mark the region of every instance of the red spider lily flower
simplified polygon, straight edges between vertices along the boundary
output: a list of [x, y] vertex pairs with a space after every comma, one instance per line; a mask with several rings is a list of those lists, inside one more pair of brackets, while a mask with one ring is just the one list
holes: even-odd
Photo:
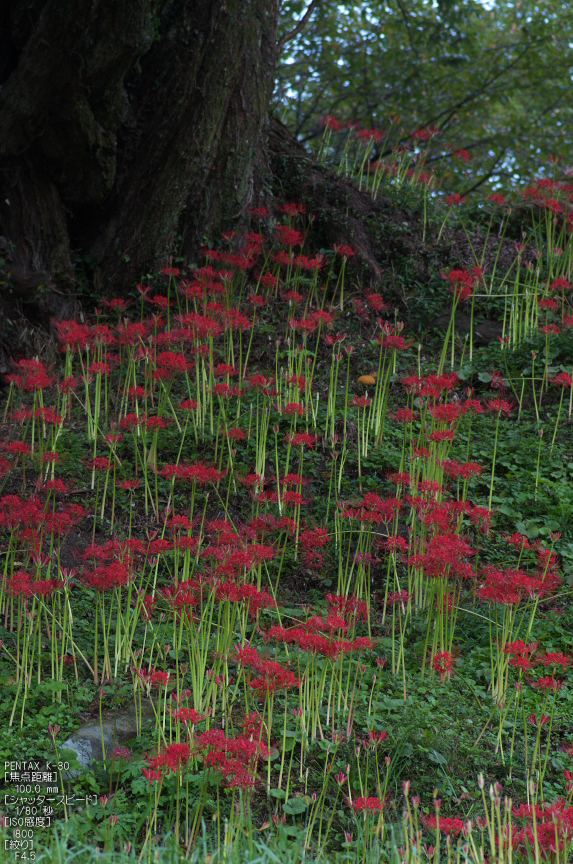
[[166, 369], [173, 373], [184, 372], [192, 368], [192, 364], [181, 354], [176, 353], [172, 351], [165, 351], [159, 353], [156, 358], [156, 363], [158, 367]]
[[327, 603], [342, 616], [347, 619], [355, 619], [354, 618], [366, 620], [368, 616], [368, 604], [364, 601], [359, 600], [356, 596], [345, 597], [340, 595], [334, 595], [329, 593], [326, 596]]
[[453, 441], [456, 434], [454, 430], [450, 431], [443, 430], [441, 431], [438, 430], [433, 432], [428, 436], [429, 440], [436, 443], [440, 443], [444, 441]]
[[91, 462], [87, 462], [87, 467], [94, 471], [99, 470], [109, 470], [111, 467], [111, 463], [108, 457], [95, 457]]
[[439, 463], [442, 467], [445, 475], [455, 480], [460, 478], [464, 479], [468, 479], [474, 476], [478, 476], [482, 473], [483, 469], [478, 463], [470, 462], [462, 464], [454, 460], [444, 460]]
[[289, 438], [287, 435], [287, 440], [291, 445], [296, 446], [300, 446], [302, 447], [307, 446], [311, 449], [314, 449], [314, 445], [316, 444], [316, 437], [307, 433], [298, 433]]
[[465, 199], [461, 195], [457, 193], [453, 193], [446, 197], [445, 201], [448, 207], [452, 207], [461, 205], [461, 204], [465, 203]]
[[298, 214], [302, 214], [306, 212], [305, 208], [302, 204], [292, 203], [286, 203], [280, 207], [280, 212], [292, 217], [296, 216]]
[[387, 309], [391, 308], [390, 304], [385, 303], [383, 299], [382, 295], [375, 293], [370, 293], [372, 294], [367, 294], [365, 299], [370, 306], [377, 311], [382, 312], [387, 310]]
[[126, 415], [120, 422], [120, 427], [124, 429], [130, 429], [138, 427], [142, 423], [142, 416], [132, 412]]
[[111, 364], [107, 363], [100, 362], [94, 361], [88, 368], [88, 373], [92, 375], [99, 374], [110, 374], [112, 370]]
[[329, 329], [332, 325], [334, 320], [332, 314], [327, 312], [324, 310], [319, 310], [312, 312], [311, 317], [319, 326], [325, 324]]
[[22, 359], [15, 364], [21, 374], [9, 375], [6, 376], [6, 381], [27, 392], [31, 392], [35, 390], [42, 390], [56, 383], [47, 373], [42, 362], [38, 360], [34, 360]]
[[546, 309], [553, 311], [557, 311], [559, 307], [556, 301], [552, 298], [544, 298], [546, 299], [539, 300], [538, 303], [539, 308]]
[[118, 433], [108, 433], [104, 435], [106, 441], [110, 446], [123, 440], [124, 436]]
[[301, 303], [304, 298], [301, 294], [295, 291], [289, 291], [283, 294], [282, 293], [282, 298], [288, 302], [297, 305]]
[[441, 674], [449, 673], [454, 670], [455, 659], [454, 655], [449, 652], [440, 652], [435, 655], [432, 661], [432, 666], [433, 670]]
[[237, 661], [256, 672], [259, 677], [249, 682], [250, 687], [258, 691], [261, 695], [273, 693], [277, 690], [286, 689], [300, 686], [300, 682], [293, 673], [283, 668], [278, 662], [265, 659], [258, 654], [257, 650], [247, 645], [236, 650], [235, 655]]
[[225, 476], [225, 472], [218, 472], [215, 468], [206, 466], [202, 463], [198, 463], [193, 465], [168, 465], [159, 472], [162, 476], [169, 478], [174, 477], [180, 480], [186, 480], [190, 482], [198, 482], [201, 486], [207, 482], [217, 483]]
[[170, 677], [170, 673], [165, 671], [159, 670], [154, 670], [149, 675], [149, 681], [151, 686], [162, 687], [167, 687]]
[[294, 259], [294, 264], [303, 269], [311, 271], [318, 271], [325, 265], [325, 259], [320, 253], [314, 258], [309, 258], [303, 255], [296, 256]]
[[281, 500], [283, 505], [287, 505], [292, 504], [298, 506], [305, 505], [309, 503], [308, 499], [304, 499], [301, 493], [296, 492], [292, 491], [286, 491], [282, 493]]
[[11, 454], [31, 455], [32, 452], [30, 447], [27, 443], [20, 441], [13, 441], [0, 444], [1, 447], [7, 452]]
[[271, 273], [266, 273], [259, 277], [260, 284], [267, 288], [275, 288], [278, 283], [278, 278]]
[[54, 493], [66, 494], [70, 491], [70, 487], [67, 486], [63, 480], [57, 478], [47, 482], [40, 487], [43, 490], [56, 492]]
[[537, 643], [526, 643], [520, 640], [505, 644], [504, 652], [519, 656], [529, 656], [537, 649]]
[[144, 415], [140, 415], [140, 425], [143, 425], [147, 431], [166, 428], [170, 425], [170, 422], [165, 420], [161, 417], [154, 417], [143, 414]]
[[305, 485], [310, 482], [299, 475], [292, 473], [288, 473], [280, 482], [284, 485]]
[[423, 129], [420, 129], [412, 133], [411, 137], [416, 140], [426, 142], [432, 138], [440, 134], [440, 129], [435, 126], [430, 126]]
[[321, 120], [321, 125], [326, 129], [336, 132], [340, 131], [344, 128], [344, 124], [339, 122], [333, 115], [327, 115]]
[[349, 401], [349, 407], [363, 408], [367, 408], [372, 404], [372, 400], [365, 397], [354, 397], [350, 403]]
[[263, 476], [253, 473], [245, 476], [236, 475], [236, 479], [243, 485], [250, 487], [257, 485], [262, 486], [263, 484]]
[[116, 344], [117, 340], [110, 328], [106, 325], [95, 325], [90, 328], [90, 333], [94, 343], [97, 344], [108, 345], [108, 346]]
[[378, 144], [386, 137], [386, 133], [382, 131], [373, 129], [363, 129], [355, 131], [355, 135], [360, 141], [367, 142], [373, 141]]
[[392, 419], [407, 425], [411, 423], [420, 417], [415, 412], [410, 409], [398, 409], [395, 413], [390, 415]]
[[357, 254], [350, 246], [334, 244], [333, 249], [335, 253], [338, 257], [347, 258], [351, 257]]
[[543, 692], [560, 690], [563, 686], [563, 682], [557, 679], [552, 676], [546, 676], [539, 679], [531, 685], [535, 688], [543, 691]]
[[564, 671], [573, 661], [573, 658], [558, 652], [547, 652], [546, 654], [541, 656], [538, 658], [544, 666], [561, 666]]
[[156, 294], [153, 297], [149, 298], [149, 302], [154, 305], [161, 309], [165, 309], [172, 305], [168, 298], [164, 295]]
[[128, 565], [121, 562], [117, 561], [106, 565], [101, 565], [93, 569], [85, 571], [82, 575], [82, 581], [90, 587], [98, 591], [106, 591], [116, 587], [118, 588], [127, 585], [132, 578], [133, 574]]
[[559, 278], [554, 280], [549, 286], [549, 290], [554, 291], [568, 291], [572, 290], [572, 286], [570, 282], [564, 277]]
[[224, 363], [220, 363], [214, 368], [214, 373], [218, 378], [218, 376], [227, 375], [234, 376], [238, 374], [234, 366]]
[[181, 708], [170, 712], [173, 719], [186, 725], [189, 723], [194, 726], [205, 720], [208, 715], [200, 715], [194, 708]]
[[394, 535], [388, 537], [385, 542], [384, 545], [389, 551], [394, 553], [400, 551], [398, 552], [406, 553], [408, 550], [408, 542], [405, 538], [398, 535]]
[[260, 713], [256, 711], [245, 715], [240, 725], [243, 730], [244, 736], [255, 741], [261, 741], [262, 738], [265, 731], [264, 719]]
[[383, 808], [383, 803], [378, 797], [361, 797], [351, 803], [351, 807], [357, 812], [380, 812]]
[[290, 402], [283, 408], [281, 413], [286, 416], [291, 416], [296, 413], [299, 417], [303, 417], [305, 414], [305, 409], [303, 405], [294, 402]]
[[310, 318], [306, 319], [302, 319], [298, 321], [295, 319], [289, 319], [288, 324], [292, 329], [296, 330], [300, 330], [304, 332], [313, 332], [316, 330], [319, 323], [315, 318]]
[[69, 349], [73, 351], [84, 349], [90, 345], [92, 341], [92, 335], [89, 326], [72, 320], [67, 320], [59, 321], [53, 320], [52, 323], [56, 330], [58, 339], [63, 351]]
[[504, 400], [500, 399], [496, 399], [486, 402], [486, 411], [498, 412], [499, 415], [504, 414], [508, 417], [513, 411], [513, 406], [508, 402]]
[[233, 394], [233, 388], [231, 388], [229, 384], [222, 382], [215, 385], [210, 392], [214, 395], [225, 398], [230, 398]]
[[271, 257], [275, 263], [279, 265], [279, 267], [291, 267], [294, 263], [294, 256], [288, 252], [277, 252], [277, 255], [271, 255]]
[[188, 399], [181, 402], [178, 407], [182, 410], [187, 411], [195, 410], [198, 406], [197, 401]]
[[376, 341], [382, 348], [392, 350], [405, 350], [411, 347], [413, 340], [407, 340], [402, 336], [395, 334], [391, 334], [383, 337], [377, 337]]
[[410, 595], [406, 590], [402, 590], [398, 592], [389, 592], [387, 599], [388, 606], [392, 607], [396, 605], [400, 605], [403, 607], [412, 599], [412, 595]]
[[489, 196], [487, 200], [493, 204], [503, 207], [507, 206], [505, 197], [500, 194], [494, 193]]
[[142, 774], [149, 780], [150, 786], [155, 782], [163, 781], [163, 773], [159, 770], [155, 770], [147, 768], [142, 769]]
[[572, 388], [573, 384], [573, 377], [571, 374], [562, 372], [558, 374], [555, 378], [549, 379], [551, 383], [559, 386]]
[[139, 487], [141, 482], [139, 479], [129, 479], [127, 480], [121, 481], [116, 485], [120, 488], [125, 491], [133, 491]]
[[502, 535], [504, 540], [509, 544], [513, 546], [518, 549], [528, 549], [532, 548], [532, 547], [527, 537], [519, 533], [515, 533], [511, 535]]
[[261, 219], [265, 219], [269, 217], [269, 211], [264, 207], [255, 207], [250, 210], [251, 215], [257, 218]]
[[75, 391], [79, 385], [79, 382], [72, 376], [67, 376], [57, 385], [60, 392], [65, 393], [69, 393]]
[[523, 670], [529, 670], [533, 668], [531, 659], [526, 656], [514, 656], [509, 661], [509, 665], [515, 668]]
[[250, 383], [251, 387], [264, 391], [269, 389], [274, 384], [275, 380], [274, 378], [267, 378], [260, 374], [256, 374], [250, 377]]
[[399, 499], [394, 498], [384, 499], [373, 493], [367, 493], [357, 507], [350, 507], [341, 503], [343, 518], [357, 519], [362, 522], [371, 522], [374, 524], [379, 524], [383, 522], [391, 522], [397, 512], [401, 509], [403, 502]]
[[269, 753], [268, 748], [261, 742], [245, 735], [234, 738], [227, 738], [222, 730], [212, 729], [197, 736], [195, 740], [197, 745], [202, 749], [207, 750], [204, 760], [205, 764], [214, 768], [222, 774], [227, 785], [231, 787], [247, 789], [252, 788], [255, 784], [254, 776], [256, 763], [260, 757], [268, 757]]
[[533, 725], [538, 727], [542, 727], [548, 723], [550, 718], [546, 714], [542, 714], [538, 721], [536, 714], [532, 714], [528, 717], [528, 721]]
[[452, 154], [455, 159], [462, 162], [467, 163], [471, 162], [472, 158], [467, 150], [463, 149], [458, 150], [452, 153]]
[[449, 403], [428, 408], [428, 412], [436, 421], [450, 425], [456, 422], [467, 413], [467, 409], [464, 406], [464, 404], [457, 404]]
[[227, 433], [227, 437], [232, 440], [241, 441], [245, 440], [247, 436], [245, 431], [239, 428], [232, 427]]
[[475, 276], [463, 270], [453, 270], [446, 274], [441, 274], [450, 282], [451, 291], [458, 300], [465, 300], [472, 296], [474, 292], [473, 290], [476, 283]]
[[156, 539], [149, 543], [148, 550], [148, 554], [154, 557], [172, 549], [173, 547], [171, 543], [167, 539], [161, 538], [163, 539]]
[[122, 298], [114, 298], [110, 300], [104, 298], [100, 298], [103, 305], [110, 309], [119, 310], [120, 312], [124, 311], [127, 306], [129, 306], [129, 302]]
[[302, 246], [304, 242], [304, 237], [302, 233], [287, 226], [280, 225], [276, 229], [276, 234], [279, 241], [282, 245], [293, 246]]
[[341, 630], [345, 632], [349, 628], [343, 617], [331, 613], [326, 619], [316, 616], [311, 617], [305, 624], [305, 628], [307, 632], [325, 632], [330, 633]]
[[63, 422], [63, 417], [52, 408], [46, 407], [40, 407], [34, 412], [33, 416], [42, 420], [46, 424], [61, 425]]
[[285, 380], [287, 384], [292, 384], [298, 386], [301, 391], [304, 391], [306, 388], [306, 380], [305, 376], [301, 375], [295, 375]]
[[189, 761], [191, 751], [189, 745], [182, 743], [174, 743], [167, 746], [164, 751], [148, 761], [151, 771], [165, 771], [169, 773], [175, 772], [182, 769]]
[[422, 816], [422, 821], [426, 827], [436, 831], [439, 830], [447, 835], [457, 835], [464, 830], [464, 821], [457, 818], [440, 817], [433, 815]]
[[559, 798], [556, 802], [543, 806], [528, 807], [524, 805], [516, 809], [515, 815], [530, 822], [522, 830], [513, 834], [513, 845], [515, 849], [525, 849], [540, 848], [542, 857], [548, 859], [556, 855], [560, 858], [565, 849], [570, 846], [572, 835], [573, 808], [567, 806], [567, 802]]

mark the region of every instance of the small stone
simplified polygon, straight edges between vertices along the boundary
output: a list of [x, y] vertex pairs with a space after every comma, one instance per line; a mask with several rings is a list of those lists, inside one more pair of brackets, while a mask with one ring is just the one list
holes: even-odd
[[[63, 779], [72, 779], [78, 776], [88, 769], [89, 764], [92, 760], [103, 761], [116, 746], [124, 744], [134, 739], [138, 732], [135, 702], [131, 702], [125, 709], [113, 716], [104, 716], [101, 723], [92, 721], [85, 724], [75, 731], [61, 746], [61, 750], [70, 750], [74, 752], [81, 767], [63, 772]], [[141, 723], [150, 722], [155, 717], [151, 700], [142, 700], [141, 711]]]

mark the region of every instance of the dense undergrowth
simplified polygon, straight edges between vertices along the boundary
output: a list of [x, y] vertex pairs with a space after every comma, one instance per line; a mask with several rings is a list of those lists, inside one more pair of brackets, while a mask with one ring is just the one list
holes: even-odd
[[[60, 352], [19, 361], [5, 401], [0, 447], [2, 552], [0, 698], [2, 760], [60, 760], [62, 772], [76, 763], [60, 746], [81, 721], [131, 704], [151, 706], [153, 720], [128, 747], [120, 745], [83, 775], [58, 782], [74, 800], [53, 803], [52, 827], [18, 820], [9, 800], [3, 808], [2, 840], [25, 839], [32, 824], [36, 861], [100, 860], [287, 861], [567, 861], [573, 844], [573, 713], [569, 682], [572, 659], [573, 501], [571, 298], [570, 188], [542, 181], [527, 192], [537, 206], [533, 229], [505, 272], [480, 260], [442, 273], [439, 303], [452, 305], [447, 331], [410, 334], [392, 286], [362, 286], [349, 278], [354, 250], [347, 247], [304, 254], [309, 218], [296, 203], [252, 214], [260, 226], [237, 251], [228, 237], [194, 269], [168, 268], [126, 300], [101, 300], [93, 319], [56, 323]], [[463, 202], [451, 199], [442, 212], [430, 192], [430, 177], [405, 162], [367, 168], [368, 135], [350, 166], [362, 186], [409, 191], [429, 242], [453, 219], [465, 229]], [[498, 317], [502, 334], [485, 348], [475, 344], [474, 330], [483, 315]], [[508, 214], [498, 196], [483, 224], [503, 238]], [[461, 309], [471, 321], [465, 338], [456, 333]]]

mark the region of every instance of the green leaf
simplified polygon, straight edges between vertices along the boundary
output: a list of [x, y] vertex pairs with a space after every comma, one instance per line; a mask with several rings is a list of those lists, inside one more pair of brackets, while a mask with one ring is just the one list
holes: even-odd
[[311, 801], [310, 796], [305, 796], [303, 797], [293, 797], [283, 804], [283, 810], [288, 815], [299, 815], [305, 812]]

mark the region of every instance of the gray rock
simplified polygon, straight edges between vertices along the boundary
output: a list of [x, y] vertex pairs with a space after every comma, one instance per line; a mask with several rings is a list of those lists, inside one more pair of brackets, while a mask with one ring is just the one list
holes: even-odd
[[86, 771], [91, 761], [96, 760], [101, 761], [110, 755], [113, 749], [136, 738], [139, 732], [138, 719], [141, 725], [151, 722], [155, 717], [151, 700], [142, 700], [141, 713], [137, 715], [134, 701], [129, 703], [127, 707], [115, 714], [105, 712], [101, 722], [92, 721], [85, 724], [78, 729], [61, 745], [60, 750], [72, 750], [76, 755], [81, 768], [73, 769], [63, 773], [63, 779], [72, 779]]
[[[503, 326], [502, 322], [489, 320], [483, 320], [476, 315], [474, 322], [474, 344], [477, 346], [485, 346], [498, 339], [503, 334]], [[469, 333], [471, 328], [471, 316], [459, 310], [456, 311], [456, 318], [455, 325], [457, 334], [465, 335]], [[443, 309], [433, 323], [433, 326], [439, 329], [446, 330], [449, 324], [451, 316], [451, 310]]]

